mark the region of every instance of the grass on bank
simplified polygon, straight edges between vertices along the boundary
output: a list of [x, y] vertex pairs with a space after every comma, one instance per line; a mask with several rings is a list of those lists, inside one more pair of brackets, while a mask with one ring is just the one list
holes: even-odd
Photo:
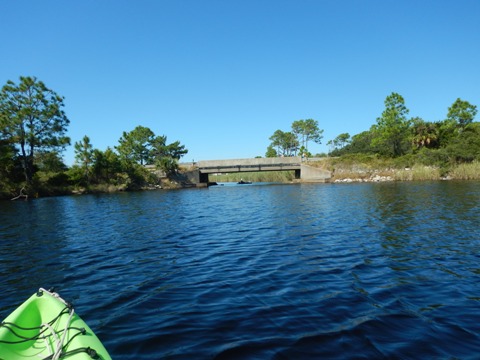
[[453, 168], [449, 174], [452, 178], [460, 180], [480, 180], [480, 162], [474, 161], [474, 162], [466, 164], [460, 164]]
[[446, 169], [440, 167], [416, 165], [411, 168], [412, 169], [397, 170], [395, 174], [395, 180], [404, 181], [412, 180], [416, 181], [427, 180], [439, 180], [443, 179], [462, 180], [480, 180], [480, 162], [469, 163], [457, 164], [446, 170]]
[[265, 171], [263, 172], [252, 172], [230, 173], [221, 174], [215, 175], [213, 174], [209, 175], [209, 181], [214, 182], [237, 182], [241, 180], [253, 182], [290, 182], [294, 180], [295, 176], [295, 171]]
[[440, 180], [442, 177], [440, 173], [440, 169], [435, 167], [427, 166], [416, 165], [411, 168], [400, 169], [396, 171], [395, 170], [394, 179], [398, 181], [417, 181], [436, 180]]
[[480, 180], [480, 162], [476, 161], [471, 163], [453, 164], [423, 164], [414, 157], [408, 156], [393, 159], [389, 158], [383, 158], [376, 155], [370, 155], [358, 154], [332, 158], [326, 158], [314, 163], [309, 164], [332, 172], [333, 180], [350, 178], [353, 179], [368, 179], [375, 175], [392, 177], [395, 181], [419, 181], [440, 180], [445, 178], [459, 180]]
[[[362, 155], [360, 156], [350, 156], [338, 158], [325, 158], [317, 162], [311, 162], [309, 165], [321, 168], [332, 172], [332, 180], [349, 178], [354, 179], [363, 179], [367, 180], [374, 176], [389, 176], [398, 181], [433, 181], [447, 178], [457, 180], [480, 180], [480, 162], [476, 162], [453, 165], [447, 167], [431, 165], [412, 164], [412, 159], [408, 157], [403, 158], [391, 159], [380, 158], [374, 155]], [[208, 176], [211, 182], [237, 182], [241, 180], [255, 182], [291, 182], [295, 179], [295, 175], [294, 171], [269, 171], [264, 172], [238, 173], [232, 173]]]

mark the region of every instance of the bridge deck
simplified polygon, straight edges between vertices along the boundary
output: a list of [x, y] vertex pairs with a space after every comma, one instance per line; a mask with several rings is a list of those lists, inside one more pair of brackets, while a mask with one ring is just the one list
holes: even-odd
[[301, 168], [301, 157], [287, 157], [285, 158], [266, 158], [244, 159], [223, 160], [205, 161], [199, 161], [197, 164], [200, 172], [206, 174], [226, 172], [243, 172], [266, 171], [298, 170]]

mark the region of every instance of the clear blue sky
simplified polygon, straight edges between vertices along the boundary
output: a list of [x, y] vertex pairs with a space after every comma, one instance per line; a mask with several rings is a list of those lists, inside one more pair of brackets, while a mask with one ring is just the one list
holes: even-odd
[[289, 131], [294, 120], [314, 118], [324, 130], [323, 145], [310, 145], [310, 152], [327, 152], [326, 142], [347, 131], [353, 135], [370, 128], [383, 111], [385, 97], [396, 91], [404, 97], [411, 116], [418, 116], [428, 121], [438, 121], [446, 117], [448, 107], [459, 97], [480, 107], [480, 0], [239, 0], [0, 0], [0, 31], [2, 35], [0, 59], [0, 86], [11, 80], [18, 82], [19, 76], [34, 76], [65, 98], [65, 110], [71, 122], [68, 132], [73, 144], [64, 154], [68, 165], [74, 162], [73, 143], [88, 134], [94, 147], [103, 150], [117, 145], [123, 131], [130, 131], [139, 125], [148, 127], [157, 135], [166, 135], [168, 143], [178, 140], [190, 151], [181, 161], [256, 157], [264, 156], [270, 137], [277, 129]]

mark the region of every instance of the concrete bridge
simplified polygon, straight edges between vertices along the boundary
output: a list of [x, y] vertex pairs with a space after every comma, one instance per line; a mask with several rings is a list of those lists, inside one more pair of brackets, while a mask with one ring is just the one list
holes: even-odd
[[205, 185], [209, 183], [209, 174], [220, 173], [247, 172], [272, 171], [278, 171], [295, 170], [295, 178], [303, 182], [327, 182], [331, 177], [331, 172], [308, 165], [308, 161], [299, 157], [276, 157], [274, 158], [233, 159], [229, 160], [220, 160], [198, 161], [195, 165], [195, 169], [189, 172], [188, 177], [191, 182]]

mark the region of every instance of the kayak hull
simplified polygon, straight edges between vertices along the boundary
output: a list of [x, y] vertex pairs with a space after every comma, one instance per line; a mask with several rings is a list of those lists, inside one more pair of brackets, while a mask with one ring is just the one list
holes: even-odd
[[75, 312], [72, 306], [63, 300], [58, 294], [40, 289], [9, 315], [0, 325], [0, 360], [41, 359], [60, 359], [83, 360], [98, 359], [107, 360], [111, 359], [106, 349], [91, 329]]

